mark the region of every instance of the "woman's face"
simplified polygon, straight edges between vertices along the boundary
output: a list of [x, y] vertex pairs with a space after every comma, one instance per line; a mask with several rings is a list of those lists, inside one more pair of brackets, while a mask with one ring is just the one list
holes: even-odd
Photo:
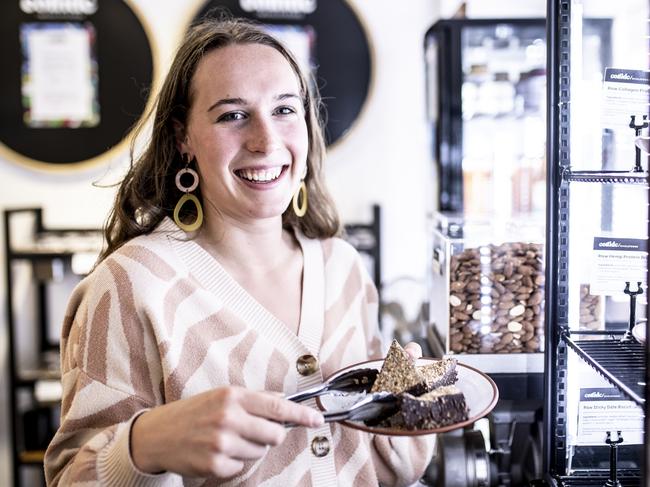
[[[280, 217], [288, 206], [305, 172], [308, 147], [308, 133], [298, 79], [287, 60], [275, 49], [261, 44], [230, 45], [211, 51], [199, 62], [191, 84], [191, 102], [182, 150], [196, 158], [200, 175], [200, 186], [204, 200], [209, 200], [225, 217], [243, 222]], [[208, 214], [213, 210], [208, 202], [203, 206]]]

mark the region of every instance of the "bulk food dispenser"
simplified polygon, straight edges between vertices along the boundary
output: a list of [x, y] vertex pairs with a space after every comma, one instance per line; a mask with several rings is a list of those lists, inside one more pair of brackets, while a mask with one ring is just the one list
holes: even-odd
[[477, 367], [489, 373], [542, 372], [542, 356], [544, 341], [544, 223], [531, 218], [511, 219], [503, 222], [487, 219], [467, 219], [458, 214], [436, 213], [432, 223], [432, 253], [430, 276], [430, 321], [428, 331], [429, 345], [440, 355], [454, 355], [460, 361]]

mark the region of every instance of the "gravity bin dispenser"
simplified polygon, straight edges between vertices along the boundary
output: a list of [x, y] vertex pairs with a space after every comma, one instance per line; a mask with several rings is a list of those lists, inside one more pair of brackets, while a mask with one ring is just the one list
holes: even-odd
[[438, 213], [431, 218], [428, 267], [429, 311], [426, 341], [433, 356], [447, 355], [487, 373], [499, 387], [499, 401], [492, 413], [469, 429], [439, 436], [438, 453], [424, 480], [435, 486], [521, 486], [542, 475], [541, 422], [543, 401], [544, 299], [544, 233], [546, 65], [545, 18], [532, 19], [452, 19], [439, 21], [426, 32], [424, 45], [427, 81], [427, 112], [434, 142], [432, 155], [439, 177]]

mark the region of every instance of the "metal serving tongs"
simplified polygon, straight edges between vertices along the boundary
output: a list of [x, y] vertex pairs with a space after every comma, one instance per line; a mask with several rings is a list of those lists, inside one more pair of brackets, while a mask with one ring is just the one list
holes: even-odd
[[[399, 405], [398, 398], [392, 393], [383, 391], [366, 395], [365, 397], [348, 408], [339, 411], [325, 412], [323, 415], [326, 423], [346, 420], [355, 421], [367, 421], [377, 423], [382, 419], [388, 417], [397, 412]], [[289, 427], [293, 427], [297, 425], [285, 422], [284, 426]]]
[[314, 387], [286, 396], [286, 399], [296, 402], [301, 402], [321, 395], [333, 391], [356, 393], [369, 392], [376, 379], [379, 372], [378, 370], [369, 368], [362, 368], [353, 370], [345, 373]]
[[355, 421], [366, 421], [379, 420], [387, 417], [397, 412], [398, 406], [398, 398], [392, 393], [384, 391], [369, 394], [365, 397], [347, 409], [331, 412], [327, 412], [323, 415], [326, 422], [331, 422], [348, 420]]

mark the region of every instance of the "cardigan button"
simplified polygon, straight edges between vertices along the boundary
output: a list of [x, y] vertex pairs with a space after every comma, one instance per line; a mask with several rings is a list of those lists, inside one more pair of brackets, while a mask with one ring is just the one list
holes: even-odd
[[317, 457], [324, 457], [329, 453], [330, 449], [330, 444], [328, 438], [323, 436], [317, 436], [312, 439], [311, 447], [313, 454]]
[[296, 366], [297, 370], [301, 375], [306, 376], [311, 375], [317, 371], [319, 367], [318, 360], [312, 355], [308, 354], [302, 356], [297, 359]]

